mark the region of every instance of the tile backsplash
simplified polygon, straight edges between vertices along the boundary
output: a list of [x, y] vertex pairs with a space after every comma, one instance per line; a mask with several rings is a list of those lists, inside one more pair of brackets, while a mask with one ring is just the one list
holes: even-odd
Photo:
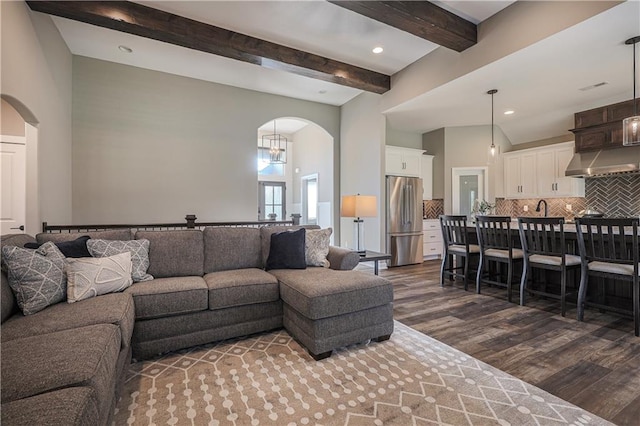
[[444, 214], [444, 199], [435, 199], [431, 200], [423, 200], [423, 218], [428, 219], [437, 219], [440, 215]]
[[623, 174], [619, 175], [596, 178], [586, 178], [585, 183], [585, 194], [588, 208], [602, 212], [608, 217], [640, 216], [640, 174]]
[[[538, 212], [535, 211], [536, 206], [540, 199], [519, 199], [515, 200], [498, 198], [496, 200], [496, 214], [514, 217], [525, 217], [542, 216], [544, 211]], [[548, 205], [548, 215], [551, 217], [565, 217], [565, 219], [573, 219], [575, 214], [586, 208], [586, 202], [585, 198], [579, 197], [571, 197], [567, 198], [545, 198]], [[571, 205], [571, 210], [567, 209], [567, 205]], [[525, 205], [529, 209], [525, 212]], [[541, 206], [541, 210], [545, 207]]]

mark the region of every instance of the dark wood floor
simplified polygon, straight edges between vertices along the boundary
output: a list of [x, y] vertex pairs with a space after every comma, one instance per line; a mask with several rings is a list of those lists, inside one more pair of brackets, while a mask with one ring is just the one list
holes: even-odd
[[407, 325], [570, 402], [618, 425], [640, 425], [640, 338], [634, 336], [632, 320], [594, 310], [586, 310], [584, 322], [577, 322], [575, 305], [571, 306], [565, 318], [561, 316], [558, 301], [531, 298], [525, 307], [507, 302], [505, 289], [491, 288], [478, 295], [473, 291], [465, 292], [460, 282], [443, 288], [439, 284], [439, 261], [429, 261], [420, 265], [383, 269], [379, 273], [393, 282], [395, 293], [394, 309], [395, 319]]

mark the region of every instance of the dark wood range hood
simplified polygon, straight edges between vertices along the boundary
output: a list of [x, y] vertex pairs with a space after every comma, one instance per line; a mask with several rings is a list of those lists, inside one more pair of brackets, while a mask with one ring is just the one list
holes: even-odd
[[[585, 111], [575, 113], [575, 128], [571, 130], [575, 136], [575, 153], [565, 172], [565, 176], [582, 177], [599, 176], [631, 172], [636, 173], [640, 172], [640, 146], [624, 147], [622, 143], [622, 120], [627, 117], [632, 116], [634, 112], [633, 100], [622, 102]], [[637, 107], [640, 111], [640, 99], [636, 99]]]

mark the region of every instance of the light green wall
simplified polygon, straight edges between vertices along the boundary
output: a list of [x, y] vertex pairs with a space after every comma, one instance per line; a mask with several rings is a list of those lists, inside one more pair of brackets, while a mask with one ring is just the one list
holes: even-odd
[[[38, 140], [37, 159], [28, 152], [27, 181], [29, 186], [31, 173], [29, 167], [36, 168], [38, 185], [36, 199], [36, 212], [30, 211], [28, 193], [27, 222], [37, 222], [42, 219], [59, 225], [71, 222], [71, 128], [72, 56], [49, 16], [30, 11], [26, 3], [19, 1], [0, 1], [1, 53], [2, 68], [0, 89], [4, 99], [16, 99], [24, 108], [23, 112], [13, 104], [26, 120], [37, 127]], [[26, 229], [30, 233], [39, 233], [39, 229]], [[30, 216], [37, 219], [30, 220]]]
[[418, 149], [422, 149], [422, 134], [417, 133], [406, 132], [390, 127], [388, 123], [386, 125], [386, 145], [389, 145], [402, 147]]
[[[340, 130], [340, 109], [336, 107], [278, 96], [77, 56], [73, 60], [74, 85], [73, 90], [73, 219], [75, 223], [104, 223], [181, 221], [185, 214], [193, 213], [202, 221], [255, 220], [257, 208], [256, 134], [258, 126], [278, 117], [297, 117], [317, 123], [334, 137], [334, 152], [339, 152]], [[340, 181], [334, 174], [335, 185]]]
[[[385, 119], [379, 108], [380, 96], [369, 93], [362, 93], [341, 107], [341, 143], [340, 158], [341, 182], [340, 195], [375, 195], [378, 200], [378, 217], [364, 219], [365, 246], [368, 250], [384, 250], [385, 216], [384, 163], [385, 151]], [[353, 219], [344, 218], [341, 220], [342, 228], [341, 238], [335, 240], [338, 245], [353, 247]]]

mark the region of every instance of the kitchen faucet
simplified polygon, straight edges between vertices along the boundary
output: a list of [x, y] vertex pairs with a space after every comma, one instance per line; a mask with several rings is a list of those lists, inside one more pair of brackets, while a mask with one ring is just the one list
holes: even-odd
[[544, 203], [544, 217], [548, 217], [548, 208], [546, 200], [542, 199], [538, 202], [538, 203], [535, 210], [536, 212], [540, 212], [541, 210], [541, 204]]

